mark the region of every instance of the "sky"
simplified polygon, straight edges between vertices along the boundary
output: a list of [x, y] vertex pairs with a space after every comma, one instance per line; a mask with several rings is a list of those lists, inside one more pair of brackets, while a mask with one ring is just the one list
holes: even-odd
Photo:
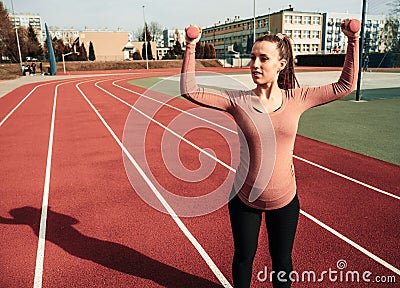
[[[254, 0], [153, 0], [115, 0], [111, 1], [97, 0], [15, 0], [1, 0], [11, 14], [11, 1], [13, 1], [15, 13], [25, 13], [38, 14], [47, 25], [62, 28], [73, 28], [77, 30], [82, 30], [86, 28], [115, 30], [120, 29], [127, 32], [136, 31], [143, 26], [145, 16], [146, 22], [157, 21], [163, 28], [174, 29], [182, 29], [190, 24], [194, 24], [204, 27], [210, 27], [219, 21], [223, 22], [228, 18], [238, 16], [242, 19], [253, 18], [253, 6]], [[264, 15], [287, 8], [291, 5], [296, 11], [317, 12], [330, 12], [349, 13], [361, 15], [362, 7], [362, 0], [293, 0], [289, 1], [269, 0], [255, 0], [256, 15]], [[369, 8], [374, 10], [378, 14], [385, 13], [388, 9], [386, 4], [392, 0], [369, 0]]]

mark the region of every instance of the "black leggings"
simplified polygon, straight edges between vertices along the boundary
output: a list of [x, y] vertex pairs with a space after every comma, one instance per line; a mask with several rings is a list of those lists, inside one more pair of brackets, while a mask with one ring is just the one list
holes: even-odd
[[[237, 195], [228, 204], [229, 210], [235, 249], [232, 267], [233, 282], [235, 288], [250, 287], [252, 272], [253, 261], [256, 253], [261, 222], [263, 212], [266, 212], [266, 225], [268, 234], [269, 250], [272, 262], [273, 278], [272, 277], [273, 287], [290, 287], [291, 283], [288, 277], [289, 273], [293, 270], [292, 263], [292, 251], [298, 220], [300, 207], [297, 195], [287, 206], [274, 210], [269, 210], [265, 211], [252, 208], [243, 203]], [[285, 278], [287, 282], [278, 281], [277, 273], [284, 270], [286, 277], [280, 277], [280, 279]], [[260, 267], [263, 271], [265, 267]]]

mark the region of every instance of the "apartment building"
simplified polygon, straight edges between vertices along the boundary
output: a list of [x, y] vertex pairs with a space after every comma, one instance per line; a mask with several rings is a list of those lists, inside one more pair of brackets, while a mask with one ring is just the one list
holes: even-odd
[[182, 49], [185, 45], [185, 31], [181, 29], [167, 29], [163, 30], [163, 38], [162, 36], [163, 42], [163, 47], [166, 48], [172, 47], [175, 45], [176, 41], [179, 41], [181, 43]]
[[[293, 39], [294, 55], [302, 54], [317, 53], [321, 52], [322, 36], [322, 29], [323, 17], [322, 13], [314, 12], [306, 12], [296, 11], [291, 7], [282, 11], [255, 17], [255, 32], [256, 38], [267, 33], [284, 33]], [[232, 19], [228, 19], [223, 23], [220, 22], [211, 27], [203, 28], [202, 43], [212, 43], [216, 49], [217, 56], [226, 56], [228, 52], [228, 46], [230, 51], [234, 45], [236, 51], [245, 54], [249, 54], [253, 42], [254, 26], [254, 18], [242, 19], [237, 16]]]
[[41, 16], [28, 13], [23, 13], [21, 14], [9, 14], [9, 17], [15, 28], [16, 27], [23, 27], [27, 28], [30, 26], [32, 26], [39, 38], [41, 36], [42, 30], [42, 23]]
[[[234, 46], [236, 52], [240, 52], [242, 54], [249, 54], [249, 43], [253, 44], [254, 18], [242, 19], [238, 16], [236, 16], [232, 19], [228, 17], [223, 23], [219, 22], [210, 27], [202, 28], [202, 36], [201, 40], [202, 44], [208, 43], [214, 45], [216, 52], [218, 58], [224, 58]], [[269, 19], [270, 15], [257, 16], [255, 24], [256, 37], [268, 33], [269, 29]]]

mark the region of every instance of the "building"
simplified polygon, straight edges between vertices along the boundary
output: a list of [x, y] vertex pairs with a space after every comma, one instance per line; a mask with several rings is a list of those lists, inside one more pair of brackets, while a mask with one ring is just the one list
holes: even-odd
[[[256, 17], [255, 20], [255, 32], [256, 38], [267, 33], [284, 33], [293, 39], [294, 55], [302, 54], [317, 53], [321, 51], [322, 37], [322, 23], [323, 17], [322, 13], [294, 11], [292, 7], [281, 11]], [[214, 45], [217, 53], [217, 57], [225, 57], [228, 53], [228, 46], [231, 51], [233, 46], [235, 51], [244, 54], [249, 54], [253, 43], [254, 25], [254, 18], [242, 19], [237, 16], [232, 19], [228, 19], [223, 23], [220, 22], [211, 27], [204, 28], [201, 41], [204, 43], [210, 43]]]
[[293, 40], [293, 45], [294, 55], [307, 54], [313, 54], [320, 53], [322, 45], [322, 38], [323, 30], [322, 32], [323, 17], [322, 13], [314, 12], [308, 12], [294, 11], [292, 8], [271, 14], [271, 33], [284, 33]]
[[[48, 27], [51, 39], [52, 38], [62, 39], [64, 44], [67, 45], [72, 45], [74, 42], [79, 36], [79, 31], [74, 29], [75, 28], [61, 28], [52, 26]], [[46, 33], [44, 29], [43, 28], [42, 35], [42, 42], [46, 41]]]
[[[138, 52], [144, 60], [145, 56], [142, 53], [144, 42], [130, 41], [126, 43], [122, 49], [123, 53], [123, 58], [120, 60], [133, 60], [133, 53]], [[151, 48], [151, 52], [153, 57], [153, 59], [157, 59], [158, 49], [156, 46], [156, 42], [150, 42]], [[147, 51], [147, 53], [150, 53], [150, 51]], [[150, 54], [149, 57], [150, 59]], [[97, 55], [96, 58], [97, 60]]]
[[127, 43], [129, 39], [128, 32], [122, 32], [100, 31], [83, 31], [79, 33], [79, 39], [80, 43], [84, 43], [87, 53], [89, 48], [90, 42], [92, 42], [95, 52], [96, 60], [101, 61], [119, 61], [124, 60], [124, 55], [123, 50]]
[[185, 39], [185, 32], [184, 30], [176, 29], [165, 29], [164, 31], [163, 29], [163, 34], [164, 48], [166, 48], [173, 47], [178, 39], [183, 49], [186, 44]]
[[25, 14], [9, 14], [9, 17], [14, 26], [15, 27], [20, 28], [18, 27], [23, 27], [27, 28], [31, 25], [39, 38], [42, 34], [42, 23], [41, 16], [27, 13], [23, 13]]
[[[364, 28], [364, 48], [366, 53], [383, 53], [390, 45], [393, 40], [391, 37], [393, 33], [386, 25], [388, 21], [387, 16], [383, 15], [367, 15]], [[322, 48], [322, 53], [345, 53], [347, 47], [346, 44], [346, 38], [341, 31], [340, 25], [344, 19], [351, 18], [361, 19], [361, 15], [344, 13], [324, 13], [324, 22]]]
[[15, 26], [16, 27], [27, 27], [31, 26], [37, 31], [41, 31], [42, 24], [41, 17], [38, 15], [34, 15], [27, 13], [23, 14], [10, 14], [9, 17], [11, 21]]

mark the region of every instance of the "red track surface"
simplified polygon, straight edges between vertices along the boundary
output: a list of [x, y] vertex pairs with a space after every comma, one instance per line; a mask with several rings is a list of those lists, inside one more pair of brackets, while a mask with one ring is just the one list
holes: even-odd
[[[120, 147], [78, 89], [86, 96], [121, 141], [127, 118], [134, 116], [138, 126], [149, 122], [141, 114], [132, 112], [130, 107], [107, 94], [105, 90], [132, 105], [139, 101], [150, 109], [154, 103], [113, 84], [142, 93], [144, 89], [127, 84], [127, 79], [165, 75], [175, 72], [160, 71], [76, 79], [22, 86], [0, 99], [0, 122], [34, 88], [32, 93], [0, 127], [1, 186], [0, 219], [0, 274], [0, 287], [32, 287], [34, 283], [38, 241], [54, 95], [58, 84], [49, 192], [49, 200], [42, 282], [42, 287], [218, 287], [222, 285], [210, 268], [170, 215], [157, 211], [142, 200], [127, 178]], [[294, 268], [300, 274], [305, 271], [314, 271], [319, 276], [324, 270], [345, 271], [371, 271], [370, 283], [360, 282], [330, 281], [328, 275], [322, 283], [296, 282], [292, 287], [399, 287], [392, 283], [372, 283], [376, 276], [395, 276], [398, 284], [400, 280], [398, 273], [400, 265], [399, 244], [400, 232], [398, 221], [400, 215], [399, 200], [309, 164], [296, 157], [295, 162], [302, 211], [294, 251]], [[295, 155], [395, 195], [400, 196], [399, 167], [299, 136], [297, 140]], [[216, 211], [203, 216], [180, 219], [231, 284], [230, 270], [233, 248], [227, 209], [226, 205]], [[163, 128], [153, 123], [149, 127], [146, 137], [146, 156], [152, 173], [160, 184], [177, 194], [194, 197], [213, 191], [227, 177], [234, 174], [217, 163], [211, 176], [198, 183], [180, 181], [171, 175], [162, 163], [160, 142], [165, 132]], [[218, 134], [206, 129], [200, 129], [183, 136], [200, 147], [213, 149], [216, 157], [229, 164], [236, 159], [230, 159], [228, 144]], [[266, 267], [271, 267], [267, 249], [266, 232], [264, 226], [260, 235], [258, 252], [254, 264], [253, 287], [273, 287], [257, 280], [257, 274]], [[190, 169], [199, 169], [199, 152], [184, 142], [179, 147], [182, 164]], [[392, 266], [391, 270], [379, 263], [367, 252], [355, 248], [309, 218], [309, 214]], [[166, 125], [182, 113], [164, 106], [153, 118]], [[232, 121], [222, 113], [210, 115], [213, 121], [234, 128]], [[194, 104], [175, 98], [167, 103], [185, 110], [196, 108]], [[139, 173], [131, 175], [144, 191], [149, 190]], [[343, 270], [338, 269], [336, 265], [339, 260], [346, 260], [348, 267]], [[163, 99], [163, 95], [151, 94], [158, 99]], [[139, 140], [144, 139], [144, 135], [138, 135]]]

